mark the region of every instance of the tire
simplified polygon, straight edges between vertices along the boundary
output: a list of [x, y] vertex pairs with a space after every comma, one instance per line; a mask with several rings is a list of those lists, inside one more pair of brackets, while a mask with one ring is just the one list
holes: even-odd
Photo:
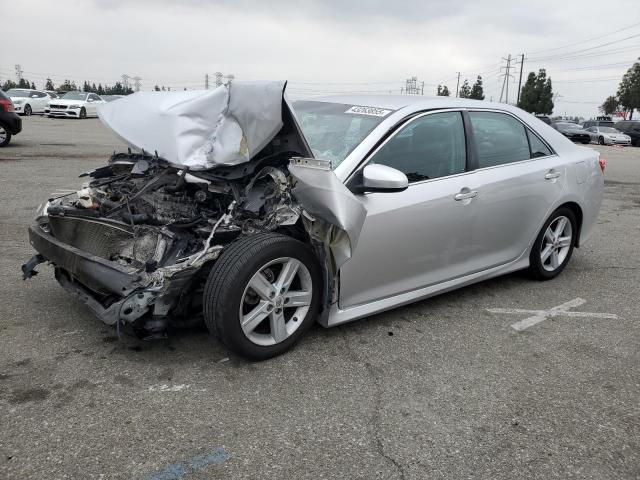
[[0, 124], [0, 147], [4, 147], [9, 144], [10, 141], [12, 136], [11, 134], [4, 125]]
[[26, 104], [23, 111], [25, 116], [31, 116], [32, 114], [32, 109], [30, 105], [28, 104]]
[[[261, 233], [241, 237], [226, 248], [215, 263], [207, 279], [203, 295], [203, 306], [205, 323], [209, 331], [235, 353], [250, 360], [263, 360], [282, 354], [298, 341], [317, 319], [322, 288], [322, 276], [317, 260], [309, 246], [288, 236], [272, 233]], [[286, 275], [280, 275], [285, 271], [294, 272], [290, 286], [277, 291]], [[291, 298], [297, 298], [296, 306], [289, 305]], [[245, 322], [244, 327], [240, 320], [244, 316]], [[295, 297], [287, 295], [296, 293]]]
[[79, 117], [81, 119], [85, 119], [86, 117], [86, 110], [83, 106], [80, 110]]
[[598, 141], [599, 145], [605, 145], [604, 139], [601, 135], [601, 137], [599, 137]]
[[[549, 280], [556, 277], [564, 270], [570, 259], [576, 243], [578, 228], [576, 217], [572, 210], [566, 207], [561, 207], [553, 212], [543, 226], [534, 243], [530, 255], [530, 261], [529, 272], [532, 277], [539, 280]], [[560, 226], [561, 221], [565, 226], [560, 232], [560, 238], [554, 235]], [[551, 230], [550, 234], [547, 229]]]

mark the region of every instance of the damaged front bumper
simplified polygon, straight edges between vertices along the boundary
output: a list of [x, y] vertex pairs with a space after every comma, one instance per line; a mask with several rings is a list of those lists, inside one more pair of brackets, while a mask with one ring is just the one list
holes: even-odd
[[29, 227], [29, 241], [38, 254], [22, 266], [25, 279], [35, 274], [35, 267], [40, 263], [48, 261], [55, 265], [55, 277], [64, 288], [88, 307], [104, 324], [113, 325], [119, 323], [133, 323], [146, 316], [157, 325], [157, 330], [162, 331], [166, 326], [169, 311], [175, 307], [182, 293], [205, 263], [214, 260], [219, 256], [221, 248], [212, 247], [204, 255], [187, 257], [172, 265], [147, 272], [110, 261], [60, 241], [48, 232], [40, 224]]

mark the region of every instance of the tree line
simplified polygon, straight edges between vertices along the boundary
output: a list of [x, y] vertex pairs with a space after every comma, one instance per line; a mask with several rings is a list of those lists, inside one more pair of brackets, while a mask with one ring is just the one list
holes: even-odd
[[[60, 93], [65, 93], [71, 91], [81, 91], [89, 93], [95, 93], [101, 95], [127, 95], [135, 92], [130, 86], [125, 88], [121, 82], [117, 82], [113, 85], [103, 85], [100, 83], [96, 86], [95, 82], [84, 81], [81, 89], [75, 82], [67, 79], [56, 87], [51, 78], [47, 78], [45, 83], [44, 90], [53, 91]], [[7, 79], [2, 85], [2, 90], [6, 91], [14, 88], [37, 89], [34, 83], [23, 78], [16, 82]]]
[[599, 108], [602, 113], [610, 116], [621, 109], [624, 113], [624, 118], [632, 120], [634, 108], [640, 110], [640, 62], [636, 62], [631, 66], [623, 76], [619, 84], [617, 94], [608, 96]]
[[[462, 98], [466, 98], [480, 100], [484, 100], [485, 98], [483, 88], [483, 82], [482, 78], [479, 74], [475, 83], [471, 86], [466, 78], [458, 91], [458, 97]], [[450, 91], [446, 85], [437, 85], [437, 96], [450, 96]]]

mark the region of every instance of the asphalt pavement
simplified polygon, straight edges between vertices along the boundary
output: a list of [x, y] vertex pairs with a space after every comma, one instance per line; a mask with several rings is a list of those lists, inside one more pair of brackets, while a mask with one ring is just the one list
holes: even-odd
[[[525, 478], [634, 479], [640, 475], [640, 148], [594, 147], [607, 159], [605, 196], [596, 230], [557, 280], [535, 282], [518, 273], [491, 280], [333, 329], [313, 328], [291, 352], [266, 362], [253, 363], [234, 357], [201, 328], [175, 333], [167, 340], [148, 343], [118, 338], [115, 331], [103, 325], [56, 283], [49, 267], [27, 282], [21, 280], [20, 265], [34, 254], [25, 233], [37, 207], [53, 190], [78, 188], [78, 174], [104, 163], [112, 150], [125, 148], [96, 120], [24, 118], [24, 131], [0, 152], [0, 245], [0, 479], [136, 479], [287, 478], [322, 479]], [[537, 314], [541, 322], [518, 332], [511, 325]], [[584, 312], [580, 316], [547, 310], [568, 303], [565, 312]]]

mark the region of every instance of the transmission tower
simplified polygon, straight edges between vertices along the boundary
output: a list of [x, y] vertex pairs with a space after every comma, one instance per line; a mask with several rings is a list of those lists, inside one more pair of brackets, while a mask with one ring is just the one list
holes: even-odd
[[503, 95], [505, 99], [504, 103], [508, 103], [508, 99], [509, 79], [514, 78], [510, 71], [516, 67], [511, 67], [511, 55], [509, 54], [507, 58], [502, 57], [506, 62], [506, 66], [499, 69], [506, 72], [500, 75], [503, 76], [503, 83], [500, 98], [500, 103], [502, 103]]
[[23, 71], [20, 64], [15, 64], [15, 72], [18, 83], [19, 82], [23, 79]]
[[134, 77], [133, 76], [134, 83], [134, 87], [136, 92], [140, 91], [141, 83], [142, 78], [138, 76]]
[[124, 74], [120, 77], [122, 78], [122, 83], [124, 90], [128, 90], [129, 86], [129, 80], [130, 76], [126, 74]]
[[415, 94], [417, 95], [424, 94], [424, 82], [419, 82], [416, 76], [412, 76], [406, 80], [405, 87], [401, 88], [401, 93], [410, 94]]
[[207, 74], [205, 74], [205, 79], [204, 86], [205, 90], [208, 90], [209, 88], [209, 75]]
[[223, 73], [221, 72], [215, 72], [215, 86], [218, 87], [222, 85], [223, 83]]

